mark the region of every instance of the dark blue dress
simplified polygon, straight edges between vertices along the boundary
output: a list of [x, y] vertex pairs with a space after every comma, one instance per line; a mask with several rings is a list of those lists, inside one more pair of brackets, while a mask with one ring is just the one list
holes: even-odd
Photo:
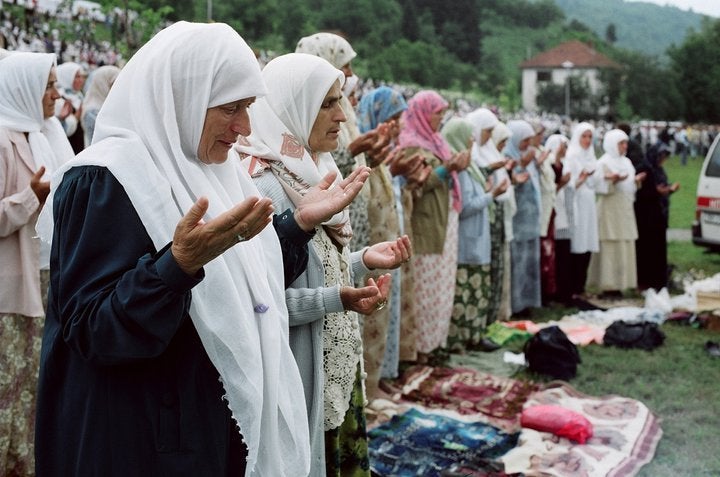
[[[153, 245], [122, 186], [106, 168], [92, 166], [70, 169], [55, 193], [54, 209], [55, 225], [51, 262], [51, 280], [41, 356], [36, 425], [36, 476], [243, 476], [246, 451], [224, 400], [219, 375], [207, 355], [188, 313], [191, 300], [191, 289], [205, 277], [202, 270], [193, 278], [181, 271], [169, 250], [170, 243], [158, 252]], [[300, 230], [289, 212], [273, 218], [283, 249], [286, 283], [290, 283], [307, 267], [307, 243], [312, 236]]]

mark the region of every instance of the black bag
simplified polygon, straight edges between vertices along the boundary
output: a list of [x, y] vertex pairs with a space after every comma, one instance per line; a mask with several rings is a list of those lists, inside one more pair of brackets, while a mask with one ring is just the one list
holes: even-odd
[[621, 347], [622, 348], [639, 348], [647, 350], [651, 350], [663, 344], [665, 337], [664, 333], [660, 329], [657, 323], [646, 322], [630, 323], [619, 320], [612, 323], [606, 330], [603, 340], [605, 345]]
[[530, 370], [542, 374], [548, 375], [556, 379], [568, 380], [576, 376], [577, 366], [581, 361], [577, 347], [569, 340], [564, 332], [557, 326], [550, 326], [542, 329], [526, 342], [524, 349], [525, 356]]

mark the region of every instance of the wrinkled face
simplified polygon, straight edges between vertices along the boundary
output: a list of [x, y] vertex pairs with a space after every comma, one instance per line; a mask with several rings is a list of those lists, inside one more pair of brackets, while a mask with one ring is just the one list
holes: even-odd
[[206, 164], [218, 164], [226, 161], [228, 152], [237, 139], [238, 135], [248, 136], [251, 132], [248, 108], [254, 101], [255, 96], [207, 109], [205, 120], [197, 152], [199, 160]]
[[51, 69], [45, 91], [42, 98], [43, 115], [44, 119], [48, 119], [54, 115], [56, 100], [60, 98], [60, 95], [56, 88], [56, 82], [57, 80], [55, 67], [51, 68]]
[[579, 140], [580, 146], [584, 149], [588, 149], [592, 143], [592, 139], [593, 135], [591, 131], [584, 131]]
[[338, 146], [338, 138], [340, 130], [340, 123], [347, 120], [342, 110], [340, 103], [342, 92], [339, 81], [336, 81], [327, 93], [322, 103], [314, 123], [308, 140], [308, 144], [312, 152], [320, 153], [334, 151]]
[[87, 77], [82, 70], [79, 70], [76, 74], [73, 80], [72, 87], [74, 91], [82, 91], [82, 89], [85, 83]]
[[491, 138], [493, 129], [493, 127], [489, 127], [491, 128], [484, 129], [481, 131], [480, 144], [481, 146], [487, 143], [487, 141]]
[[626, 152], [627, 152], [628, 142], [627, 140], [623, 140], [618, 143], [618, 151], [620, 156], [625, 156]]
[[446, 108], [444, 108], [432, 113], [429, 119], [430, 125], [433, 131], [438, 131], [446, 110]]

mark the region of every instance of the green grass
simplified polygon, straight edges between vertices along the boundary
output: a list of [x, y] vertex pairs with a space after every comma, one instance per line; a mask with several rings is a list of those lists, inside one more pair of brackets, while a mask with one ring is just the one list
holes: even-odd
[[681, 187], [678, 191], [671, 196], [670, 205], [669, 228], [689, 229], [695, 217], [695, 212], [697, 185], [699, 175], [703, 161], [702, 157], [689, 158], [686, 166], [681, 165], [679, 156], [673, 156], [664, 164], [664, 168], [668, 176], [669, 182], [679, 182]]

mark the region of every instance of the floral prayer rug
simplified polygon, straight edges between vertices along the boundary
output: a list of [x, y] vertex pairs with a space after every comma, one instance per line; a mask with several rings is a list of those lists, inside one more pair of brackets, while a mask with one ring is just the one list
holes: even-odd
[[652, 459], [662, 434], [658, 418], [652, 414], [644, 404], [636, 400], [618, 396], [591, 397], [583, 394], [564, 383], [554, 383], [531, 396], [526, 403], [526, 407], [537, 405], [556, 405], [581, 413], [592, 423], [594, 434], [584, 445], [577, 444], [566, 438], [561, 438], [552, 434], [522, 428], [517, 447], [502, 457], [506, 472], [522, 473], [527, 476], [588, 477], [623, 477], [636, 475], [640, 468]]
[[438, 408], [454, 411], [462, 415], [474, 415], [476, 419], [489, 423], [508, 432], [515, 432], [520, 429], [520, 416], [525, 402], [531, 394], [539, 389], [539, 385], [532, 382], [500, 377], [467, 368], [434, 368], [427, 366], [413, 366], [404, 373], [402, 379], [402, 400], [416, 403], [427, 408]]

